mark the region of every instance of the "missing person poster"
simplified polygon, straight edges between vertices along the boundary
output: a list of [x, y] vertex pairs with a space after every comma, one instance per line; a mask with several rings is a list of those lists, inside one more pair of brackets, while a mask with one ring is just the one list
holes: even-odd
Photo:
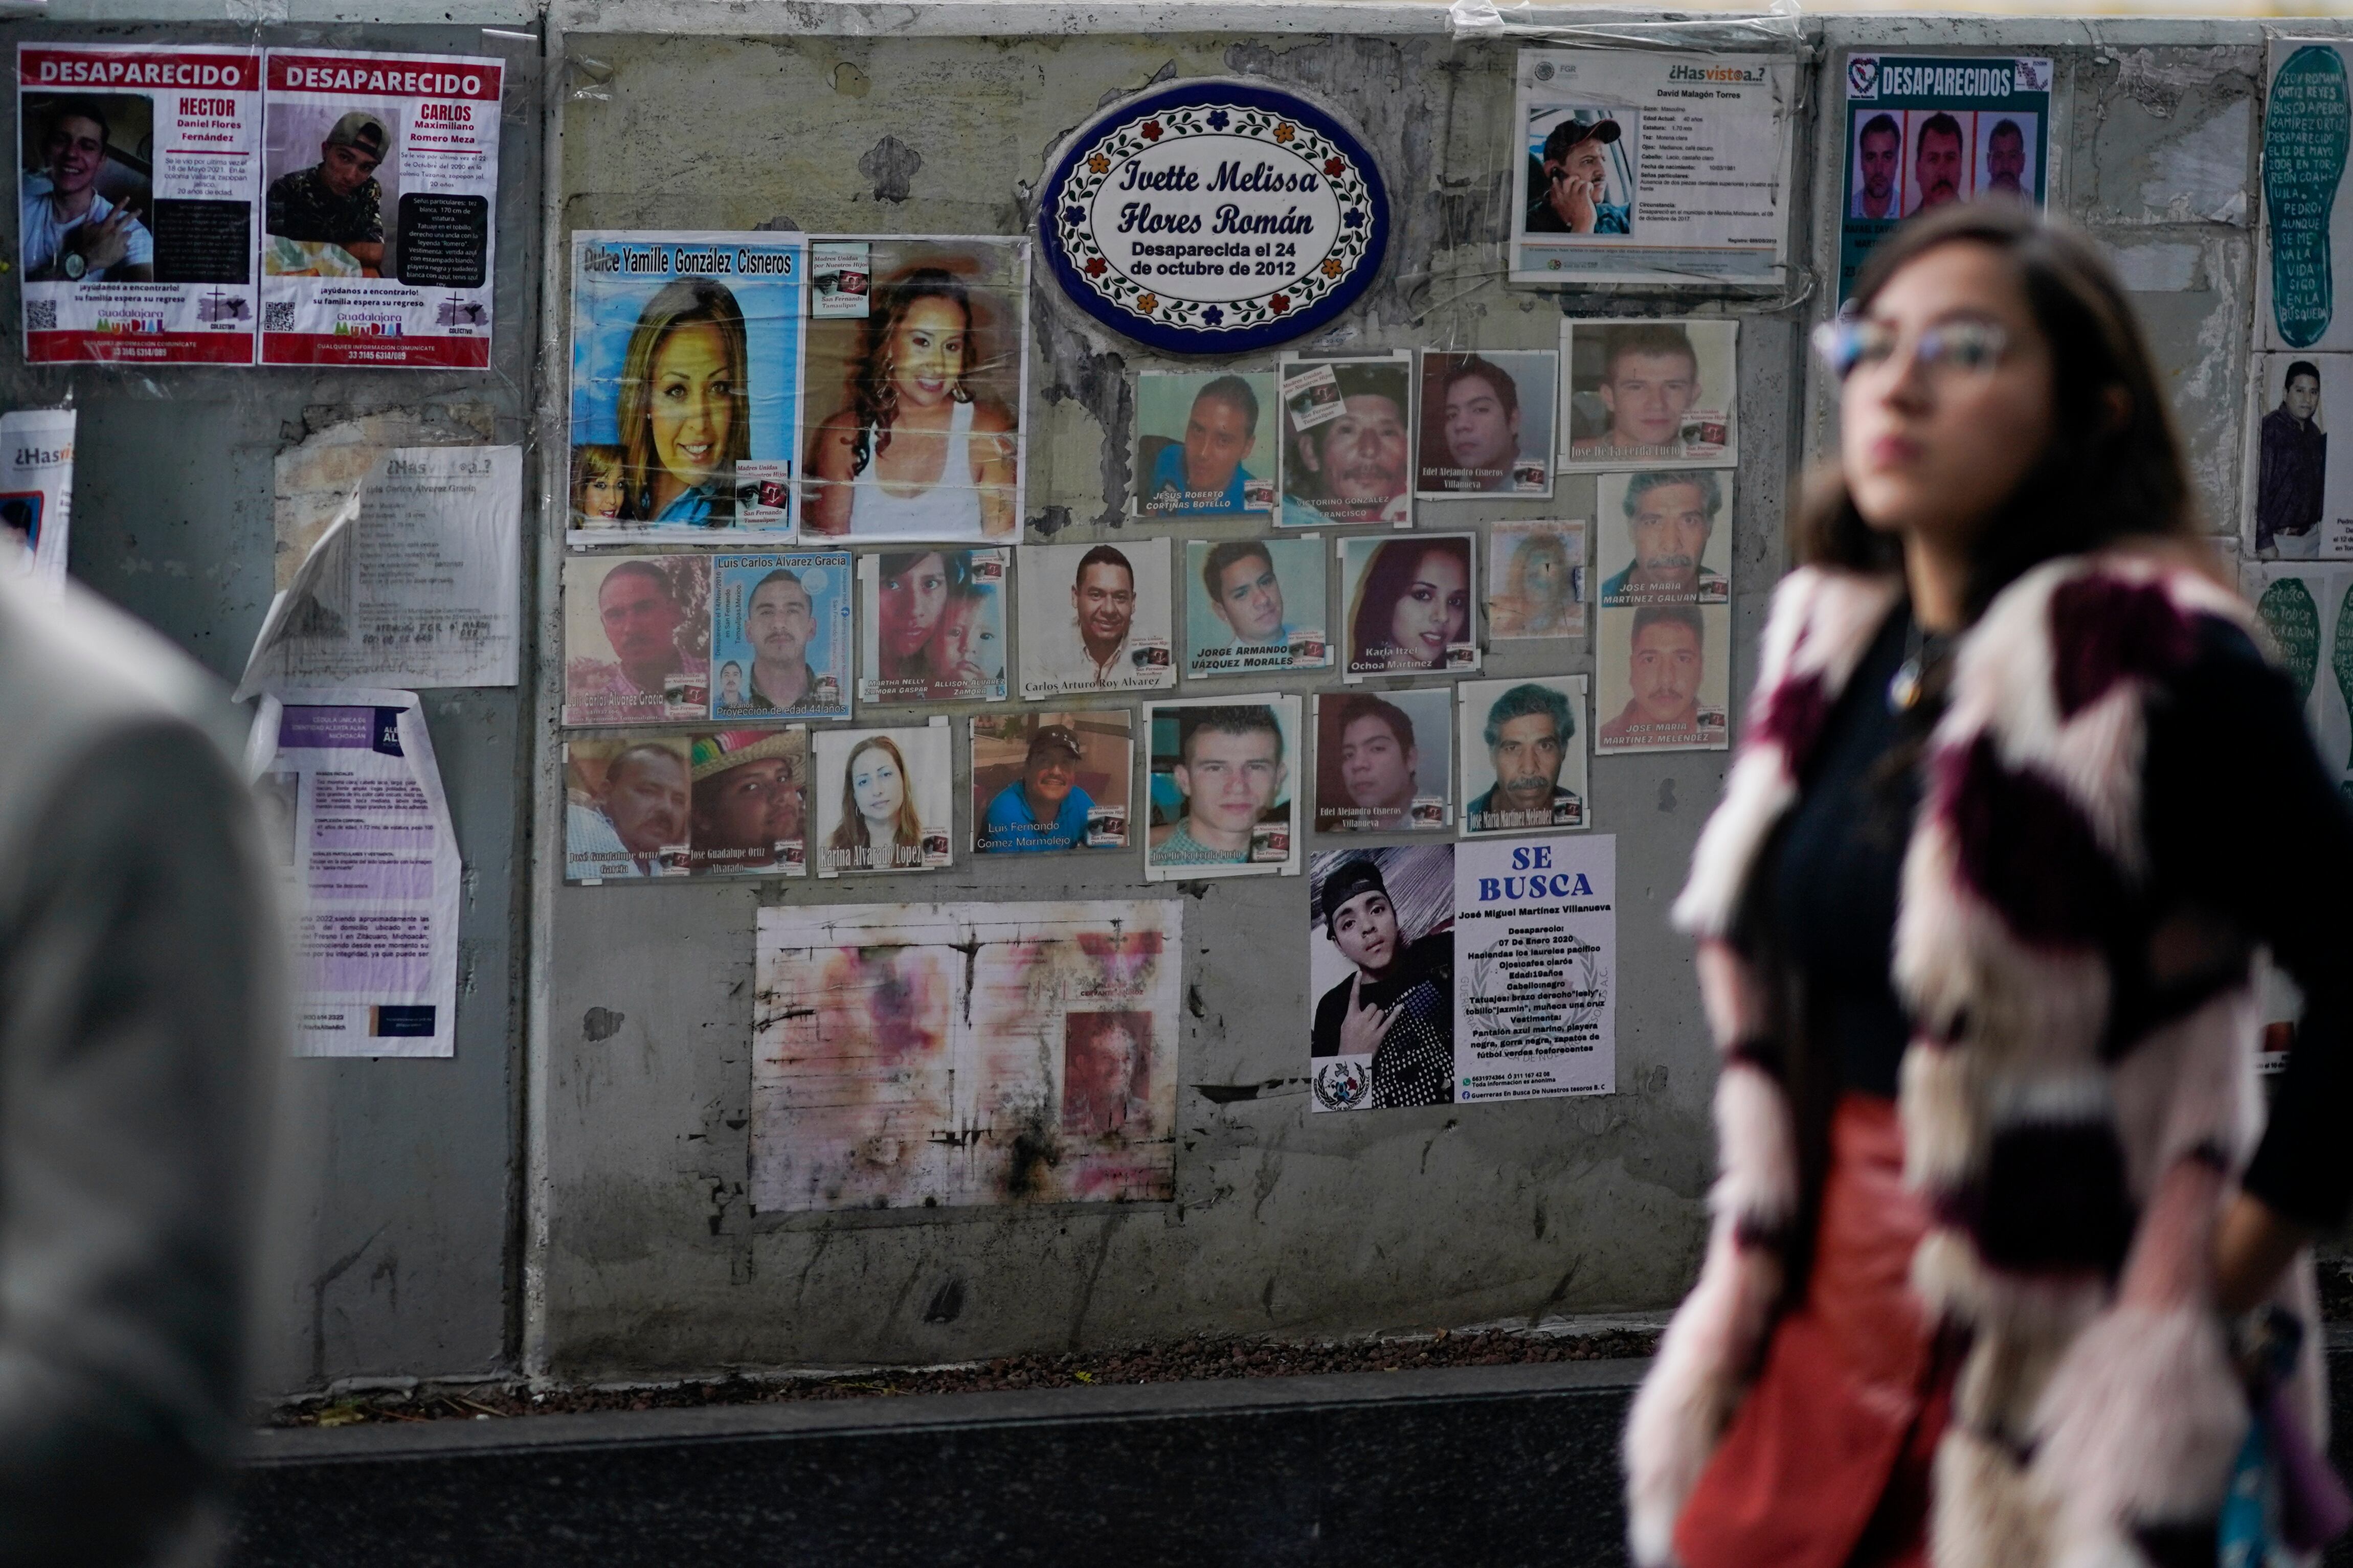
[[2353, 312], [2337, 310], [2335, 286], [2341, 258], [2353, 258], [2353, 186], [2348, 186], [2348, 142], [2353, 142], [2353, 55], [2343, 39], [2303, 39], [2273, 36], [2269, 40], [2262, 156], [2261, 259], [2257, 268], [2256, 346], [2261, 351], [2353, 351]]
[[489, 364], [492, 333], [495, 223], [503, 64], [491, 58], [274, 49], [266, 54], [265, 194], [261, 258], [262, 363], [397, 368], [483, 368]]
[[1297, 875], [1300, 868], [1301, 700], [1297, 696], [1261, 694], [1148, 702], [1144, 707], [1148, 752], [1149, 818], [1145, 844], [1145, 880], [1155, 881], [1269, 874]]
[[1487, 617], [1490, 638], [1500, 641], [1584, 637], [1587, 627], [1586, 523], [1579, 520], [1541, 520], [1492, 523], [1488, 535]]
[[1023, 1204], [1170, 1200], [1174, 1193], [1174, 1128], [1180, 1024], [1183, 899], [1125, 901], [768, 907], [758, 911], [750, 1142], [750, 1197], [754, 1212], [961, 1207]]
[[2249, 556], [2264, 560], [2353, 558], [2353, 455], [2329, 466], [2329, 431], [2338, 414], [2353, 416], [2353, 354], [2289, 353], [2253, 355], [2244, 482], [2247, 491], [2245, 547]]
[[1586, 706], [1587, 678], [1581, 675], [1498, 679], [1463, 683], [1459, 692], [1464, 804], [1461, 832], [1464, 837], [1563, 827], [1582, 828], [1590, 826]]
[[1981, 198], [2011, 199], [2042, 210], [2048, 198], [2052, 71], [2051, 59], [1986, 55], [1909, 56], [1855, 54], [1846, 58], [1844, 81], [1846, 117], [1838, 302], [1847, 300], [1871, 248], [1901, 220], [1942, 205]]
[[1264, 540], [1188, 541], [1184, 545], [1187, 601], [1185, 674], [1188, 679], [1329, 668], [1333, 658], [1325, 626], [1325, 558], [1320, 541], [1310, 538]]
[[575, 544], [638, 537], [707, 538], [712, 531], [754, 531], [788, 543], [796, 533], [792, 484], [804, 328], [807, 246], [799, 234], [590, 232], [573, 237], [570, 530]]
[[15, 410], [0, 416], [0, 574], [30, 575], [46, 584], [52, 595], [61, 595], [67, 573], [77, 411], [68, 408]]
[[1341, 597], [1345, 609], [1343, 680], [1354, 684], [1367, 676], [1476, 672], [1481, 667], [1481, 651], [1472, 614], [1472, 584], [1476, 582], [1475, 535], [1415, 533], [1407, 537], [1350, 536], [1334, 541], [1339, 564]]
[[935, 717], [927, 724], [880, 729], [823, 729], [813, 736], [810, 777], [814, 792], [815, 862], [820, 878], [854, 874], [939, 870], [954, 864], [951, 729], [945, 717]]
[[1555, 408], [1560, 365], [1556, 351], [1491, 350], [1479, 353], [1422, 352], [1416, 495], [1424, 500], [1489, 496], [1550, 497], [1556, 441]]
[[710, 710], [716, 719], [807, 718], [845, 720], [850, 712], [853, 599], [850, 557], [847, 551], [805, 551], [761, 554], [725, 554], [712, 556]]
[[806, 836], [808, 743], [807, 726], [691, 733], [649, 731], [602, 736], [573, 736], [565, 742], [565, 879], [586, 884], [678, 877], [804, 876], [807, 872]]
[[860, 605], [860, 702], [888, 704], [948, 701], [1003, 701], [1008, 694], [1008, 584], [1012, 551], [993, 546], [981, 549], [923, 549], [861, 554], [858, 559], [858, 590]]
[[563, 562], [563, 651], [565, 673], [563, 723], [567, 726], [602, 726], [706, 719], [711, 711], [712, 555], [699, 552], [659, 555], [570, 554]]
[[1662, 467], [1734, 467], [1737, 460], [1737, 321], [1704, 319], [1579, 320], [1564, 321], [1561, 333], [1569, 394], [1564, 469], [1581, 471]]
[[1593, 751], [1601, 754], [1636, 751], [1721, 750], [1728, 744], [1730, 605], [1726, 602], [1667, 602], [1605, 604], [1598, 613]]
[[1074, 850], [1124, 850], [1132, 843], [1129, 827], [1134, 757], [1132, 713], [1124, 709], [1079, 709], [970, 719], [972, 801], [976, 854], [1021, 854]]
[[255, 356], [254, 236], [262, 140], [262, 55], [235, 47], [28, 44], [18, 45], [20, 210], [19, 258], [26, 362], [251, 364]]
[[1798, 61], [1793, 55], [1582, 49], [1519, 51], [1515, 95], [1514, 213], [1508, 275], [1515, 282], [1780, 285], [1785, 280], [1790, 215], [1791, 124], [1797, 103]]
[[429, 734], [414, 692], [354, 688], [332, 693], [292, 689], [263, 700], [256, 715], [252, 761], [271, 848], [295, 890], [294, 985], [298, 1017], [297, 1055], [322, 1057], [448, 1057], [454, 1054], [459, 897], [463, 870]]
[[1290, 527], [1382, 523], [1402, 529], [1411, 525], [1413, 499], [1413, 353], [1403, 350], [1381, 356], [1326, 357], [1283, 356], [1279, 370], [1284, 439], [1277, 525]]
[[1145, 519], [1229, 517], [1270, 521], [1274, 507], [1281, 418], [1276, 376], [1271, 374], [1145, 372], [1136, 375], [1133, 512]]
[[1310, 1088], [1314, 1111], [1345, 1111], [1614, 1092], [1615, 839], [1525, 838], [1323, 852], [1310, 868]]
[[1318, 693], [1313, 699], [1317, 743], [1314, 824], [1317, 833], [1378, 832], [1433, 833], [1445, 831], [1453, 823], [1452, 690], [1443, 686], [1349, 694]]
[[1021, 697], [1025, 701], [1112, 691], [1172, 689], [1176, 682], [1172, 635], [1174, 612], [1170, 542], [1165, 539], [1130, 539], [1120, 544], [1038, 544], [1018, 546]]

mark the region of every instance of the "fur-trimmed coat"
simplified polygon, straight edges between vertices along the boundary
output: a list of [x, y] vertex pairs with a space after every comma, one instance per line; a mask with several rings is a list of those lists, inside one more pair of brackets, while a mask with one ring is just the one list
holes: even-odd
[[[2112, 553], [2045, 563], [2002, 591], [1954, 651], [1947, 706], [1923, 757], [1923, 798], [1905, 855], [1892, 979], [1915, 1024], [1899, 1080], [1907, 1184], [1926, 1198], [1933, 1223], [1913, 1258], [1912, 1279], [1932, 1316], [1968, 1330], [1970, 1344], [1936, 1465], [1929, 1556], [1937, 1568], [2129, 1568], [2167, 1529], [2213, 1516], [2248, 1418], [2211, 1292], [2211, 1228], [2261, 1131], [2247, 942], [2180, 911], [2147, 908], [2141, 771], [2148, 704], [2194, 649], [2199, 616], [2254, 627], [2243, 602], [2195, 570], [2152, 555]], [[1710, 1194], [1711, 1235], [1698, 1283], [1674, 1317], [1630, 1415], [1624, 1442], [1631, 1545], [1644, 1568], [1672, 1563], [1675, 1520], [1757, 1371], [1786, 1281], [1786, 1249], [1803, 1204], [1795, 1121], [1769, 1031], [1771, 984], [1740, 951], [1736, 914], [1838, 699], [1902, 592], [1895, 579], [1806, 567], [1777, 589], [1747, 731], [1674, 914], [1697, 942], [1700, 984], [1723, 1061], [1714, 1104], [1721, 1173]], [[2119, 931], [2146, 942], [2150, 972], [2195, 952], [2190, 1000], [2134, 1026], [2112, 1014]], [[2307, 1337], [2296, 1402], [2316, 1438], [2326, 1429], [2316, 1334]], [[2300, 1261], [2282, 1299], [2316, 1328], [2308, 1261]]]

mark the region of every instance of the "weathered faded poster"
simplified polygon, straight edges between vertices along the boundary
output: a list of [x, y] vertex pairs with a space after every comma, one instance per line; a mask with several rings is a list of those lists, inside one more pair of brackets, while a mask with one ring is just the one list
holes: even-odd
[[1173, 1194], [1173, 1131], [1180, 990], [1182, 900], [1133, 901], [768, 907], [758, 911], [750, 1170], [753, 1208], [764, 1212], [1169, 1199]]
[[2353, 312], [2338, 311], [2334, 292], [2338, 257], [2353, 256], [2353, 201], [2348, 192], [2348, 145], [2353, 143], [2353, 80], [2349, 80], [2345, 39], [2271, 38], [2262, 162], [2262, 263], [2257, 270], [2256, 348], [2292, 351], [2353, 349]]

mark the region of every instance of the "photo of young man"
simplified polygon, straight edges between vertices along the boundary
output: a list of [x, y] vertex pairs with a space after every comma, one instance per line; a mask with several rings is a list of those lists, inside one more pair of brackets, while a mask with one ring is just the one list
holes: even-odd
[[[2256, 553], [2265, 559], [2313, 559], [2320, 553], [2326, 502], [2328, 434], [2322, 421], [2325, 410], [2319, 356], [2266, 355], [2258, 361], [2262, 373], [2277, 386], [2277, 403], [2262, 415], [2258, 425], [2254, 467], [2253, 542]], [[2331, 357], [2332, 368], [2345, 363]]]
[[1324, 552], [1313, 539], [1188, 541], [1186, 549], [1187, 592], [1186, 675], [1192, 678], [1250, 674], [1272, 669], [1324, 668], [1332, 661], [1324, 629]]
[[[21, 147], [37, 151], [40, 164], [20, 175], [20, 265], [26, 281], [151, 281], [154, 277], [153, 235], [139, 216], [142, 208], [152, 209], [151, 184], [132, 163], [140, 141], [152, 128], [153, 106], [147, 96], [114, 95], [59, 95], [26, 94], [20, 108]], [[130, 136], [119, 142], [112, 121], [119, 117]], [[113, 183], [119, 199], [110, 200], [100, 188]]]
[[719, 718], [782, 715], [808, 718], [846, 718], [849, 713], [850, 558], [845, 551], [715, 556], [712, 623], [714, 657], [742, 661], [746, 672], [739, 701], [732, 708], [717, 706]]
[[1729, 632], [1729, 605], [1651, 604], [1639, 606], [1603, 606], [1597, 636], [1599, 691], [1596, 712], [1613, 711], [1595, 731], [1595, 749], [1602, 752], [1641, 750], [1719, 749], [1726, 744], [1725, 644]]
[[1421, 417], [1416, 479], [1417, 493], [1425, 499], [1501, 494], [1549, 496], [1556, 433], [1554, 412], [1559, 363], [1556, 351], [1493, 350], [1477, 353], [1424, 353], [1421, 357]]
[[1092, 709], [972, 719], [969, 723], [976, 852], [986, 854], [1125, 848], [1133, 763], [1132, 718], [1125, 710]]
[[1278, 444], [1276, 378], [1272, 374], [1145, 373], [1137, 377], [1134, 510], [1139, 517], [1267, 516], [1272, 511], [1273, 462]]
[[1461, 745], [1465, 761], [1463, 837], [1589, 826], [1587, 809], [1587, 753], [1580, 720], [1587, 692], [1584, 676], [1467, 683], [1461, 693]]
[[1442, 832], [1451, 823], [1451, 694], [1445, 687], [1395, 689], [1384, 694], [1319, 694], [1314, 700], [1317, 736], [1314, 824], [1317, 832]]
[[1736, 321], [1709, 320], [1647, 320], [1629, 321], [1573, 321], [1563, 325], [1565, 368], [1569, 388], [1567, 466], [1588, 470], [1693, 465], [1730, 466], [1737, 459], [1733, 405], [1736, 390]]
[[1025, 545], [1018, 552], [1022, 697], [1038, 700], [1063, 694], [1172, 688], [1176, 680], [1170, 639], [1173, 616], [1168, 540], [1130, 540], [1120, 544]]
[[1321, 853], [1314, 857], [1311, 885], [1311, 1053], [1317, 1110], [1365, 1110], [1453, 1103], [1455, 1097], [1453, 847], [1419, 846], [1397, 848]]
[[804, 725], [782, 729], [726, 731], [693, 736], [691, 752], [691, 832], [689, 863], [692, 875], [803, 875], [807, 869], [805, 833], [807, 813], [807, 732]]
[[1259, 699], [1189, 700], [1147, 704], [1145, 720], [1152, 737], [1152, 823], [1145, 850], [1147, 880], [1255, 873], [1296, 873], [1299, 853], [1296, 796], [1288, 787], [1300, 709], [1295, 696]]

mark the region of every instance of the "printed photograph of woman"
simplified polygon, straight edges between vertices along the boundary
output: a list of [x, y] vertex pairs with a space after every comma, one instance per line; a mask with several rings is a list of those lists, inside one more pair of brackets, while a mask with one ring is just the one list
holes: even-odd
[[612, 445], [588, 444], [573, 448], [572, 526], [575, 529], [613, 528], [620, 518], [626, 489], [623, 474], [625, 458], [621, 448]]
[[862, 610], [860, 700], [871, 702], [1004, 700], [1006, 664], [1002, 602], [1008, 555], [1002, 548], [968, 551], [915, 550], [861, 556], [858, 566]]
[[625, 358], [617, 412], [624, 452], [622, 521], [721, 528], [734, 521], [733, 466], [749, 454], [748, 350], [744, 316], [733, 294], [723, 285], [705, 278], [683, 278], [666, 285], [641, 310]]
[[818, 875], [935, 868], [950, 864], [950, 732], [944, 719], [934, 724], [876, 730], [820, 731], [814, 737], [815, 758], [811, 773], [818, 810]]
[[804, 527], [827, 535], [878, 540], [1012, 540], [1019, 535], [1019, 410], [1026, 243], [1011, 241], [876, 242], [870, 313], [863, 319], [812, 322], [807, 381], [816, 424], [807, 444]]
[[1345, 678], [1353, 682], [1364, 675], [1477, 670], [1481, 656], [1471, 624], [1471, 585], [1473, 580], [1472, 535], [1423, 535], [1398, 539], [1352, 538], [1338, 542], [1348, 611]]

